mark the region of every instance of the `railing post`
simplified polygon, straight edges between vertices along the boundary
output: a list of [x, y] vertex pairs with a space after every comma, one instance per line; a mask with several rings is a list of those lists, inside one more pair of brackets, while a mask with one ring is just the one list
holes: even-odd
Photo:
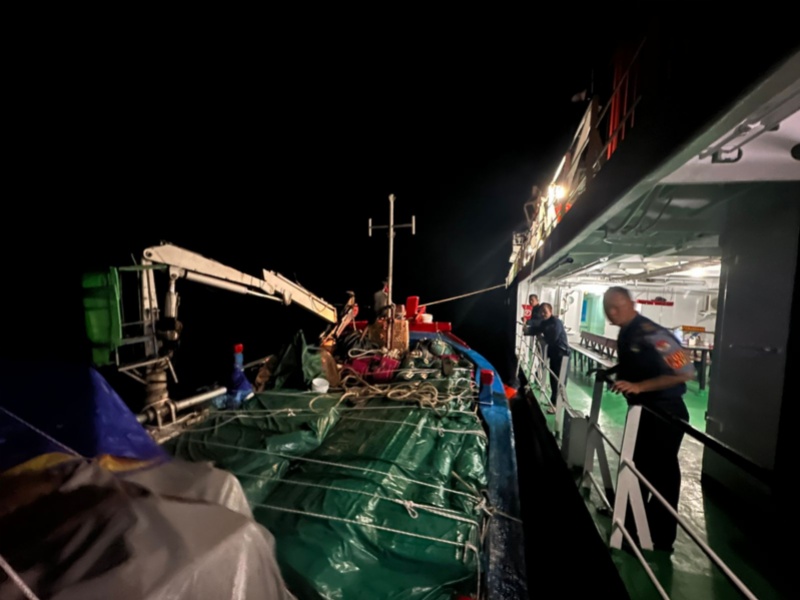
[[559, 438], [563, 432], [564, 410], [565, 402], [568, 404], [566, 396], [566, 385], [567, 373], [569, 362], [569, 355], [563, 357], [561, 362], [558, 383], [558, 391], [556, 397], [555, 433]]
[[639, 543], [644, 550], [652, 550], [652, 543], [642, 493], [642, 487], [636, 475], [629, 469], [628, 465], [633, 464], [633, 457], [642, 409], [641, 405], [634, 405], [629, 407], [626, 421], [623, 436], [617, 480], [612, 521], [612, 532], [609, 544], [611, 548], [621, 549], [623, 534], [619, 527], [625, 525], [629, 501], [633, 514], [638, 536]]
[[605, 383], [602, 373], [598, 372], [595, 377], [587, 434], [585, 456], [582, 478], [582, 487], [588, 488], [592, 485], [590, 479], [594, 466], [594, 457], [596, 452], [603, 486], [610, 501], [614, 502], [614, 490], [606, 450], [599, 429], [599, 417]]
[[544, 340], [540, 340], [537, 347], [538, 351], [538, 378], [541, 383], [541, 387], [544, 391], [545, 386], [549, 384], [549, 373], [547, 369], [546, 357], [547, 355], [547, 345]]

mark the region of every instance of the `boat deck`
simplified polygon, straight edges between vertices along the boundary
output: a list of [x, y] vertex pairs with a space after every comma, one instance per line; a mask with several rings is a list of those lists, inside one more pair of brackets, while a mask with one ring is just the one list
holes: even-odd
[[[685, 435], [679, 456], [682, 469], [682, 482], [679, 512], [693, 530], [707, 543], [758, 598], [789, 598], [789, 585], [787, 571], [781, 567], [782, 558], [778, 549], [771, 543], [769, 514], [744, 514], [701, 483], [703, 444]], [[674, 553], [650, 552], [644, 554], [659, 581], [671, 598], [711, 598], [715, 599], [742, 598], [741, 594], [722, 572], [711, 561], [689, 535], [679, 528]], [[661, 597], [635, 556], [624, 551], [609, 550], [631, 597], [644, 600]], [[628, 405], [621, 396], [605, 391], [599, 421], [601, 429], [620, 448]], [[567, 398], [572, 408], [588, 415], [594, 379], [571, 367], [567, 387]], [[705, 414], [709, 390], [700, 391], [697, 382], [690, 382], [684, 398], [689, 411], [691, 426], [705, 432]], [[610, 537], [611, 518], [596, 510], [604, 504], [594, 488], [584, 501], [604, 541]], [[612, 479], [616, 480], [618, 457], [607, 447]], [[555, 425], [555, 416], [546, 415], [548, 427], [552, 433]], [[595, 467], [595, 478], [600, 481], [599, 469]], [[581, 473], [575, 473], [577, 485]]]

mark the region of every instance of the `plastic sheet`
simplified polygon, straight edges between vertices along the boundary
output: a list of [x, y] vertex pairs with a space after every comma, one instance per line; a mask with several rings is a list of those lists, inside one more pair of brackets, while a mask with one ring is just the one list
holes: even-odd
[[[406, 411], [384, 410], [354, 411], [342, 417], [325, 441], [309, 458], [343, 466], [298, 461], [287, 475], [288, 482], [280, 485], [265, 501], [271, 508], [254, 506], [254, 518], [272, 530], [278, 541], [278, 560], [289, 587], [302, 598], [402, 599], [450, 599], [457, 593], [467, 594], [476, 590], [480, 527], [465, 521], [483, 522], [473, 494], [451, 474], [454, 470], [471, 488], [485, 489], [485, 440], [481, 435], [461, 432], [481, 430], [473, 415], [457, 415], [440, 419], [432, 411], [410, 408]], [[391, 499], [453, 511], [447, 515], [396, 502]], [[370, 469], [375, 472], [355, 470], [347, 467]], [[470, 494], [453, 494], [448, 489]]]
[[[274, 557], [274, 539], [270, 533], [251, 519], [221, 506], [185, 497], [162, 496], [136, 484], [122, 480], [91, 462], [75, 459], [42, 471], [0, 478], [0, 553], [37, 597], [58, 600], [173, 600], [178, 598], [244, 600], [248, 599], [287, 600], [294, 598], [286, 590]], [[0, 577], [0, 597], [6, 600], [25, 599], [22, 590], [11, 580]]]
[[298, 331], [291, 342], [282, 351], [279, 357], [277, 365], [268, 386], [275, 390], [284, 388], [305, 390], [309, 388], [310, 384], [313, 379], [324, 375], [322, 361], [320, 354], [310, 349], [307, 345], [302, 331]]
[[[289, 466], [289, 460], [276, 455], [303, 456], [319, 446], [327, 433], [340, 416], [334, 406], [338, 400], [338, 396], [321, 397], [316, 400], [313, 407], [318, 413], [307, 410], [314, 395], [298, 393], [261, 392], [245, 402], [242, 411], [264, 411], [246, 416], [224, 411], [215, 414], [200, 427], [171, 441], [167, 446], [174, 455], [192, 461], [210, 461], [216, 466], [236, 473], [240, 478], [246, 497], [251, 503], [261, 501], [274, 488]], [[296, 416], [289, 416], [292, 410], [298, 411]], [[266, 451], [258, 453], [250, 450]]]
[[252, 513], [239, 480], [229, 472], [212, 467], [209, 463], [190, 462], [174, 458], [170, 461], [153, 468], [137, 470], [118, 474], [120, 479], [140, 485], [157, 494], [191, 499], [220, 505], [252, 519]]
[[6, 414], [0, 411], [0, 437], [3, 441], [3, 450], [0, 454], [0, 473], [33, 458], [51, 452], [64, 452], [66, 447], [85, 457], [94, 457], [104, 454], [143, 461], [165, 460], [169, 457], [151, 438], [119, 396], [96, 370], [82, 365], [49, 362], [0, 361], [0, 405], [26, 421], [35, 424], [38, 429], [63, 445], [58, 445]]
[[[486, 440], [476, 415], [453, 410], [442, 417], [435, 412], [386, 400], [372, 400], [365, 410], [339, 410], [337, 397], [315, 399], [312, 413], [307, 410], [313, 395], [263, 392], [247, 403], [246, 409], [272, 412], [245, 412], [233, 420], [231, 413], [219, 413], [203, 430], [185, 434], [173, 443], [175, 453], [186, 458], [209, 460], [238, 474], [257, 520], [276, 535], [279, 564], [290, 590], [301, 598], [402, 599], [451, 599], [456, 593], [472, 593], [477, 585], [479, 541], [484, 514], [478, 507], [482, 498], [479, 491], [486, 488]], [[292, 456], [292, 460], [267, 454], [260, 450]]]

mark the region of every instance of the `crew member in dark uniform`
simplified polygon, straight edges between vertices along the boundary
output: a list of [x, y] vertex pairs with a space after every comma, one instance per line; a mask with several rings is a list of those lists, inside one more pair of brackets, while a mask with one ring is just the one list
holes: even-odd
[[525, 330], [526, 335], [542, 335], [547, 345], [547, 351], [550, 373], [551, 396], [550, 400], [551, 406], [547, 409], [551, 414], [555, 412], [555, 407], [557, 399], [559, 378], [560, 378], [563, 358], [568, 357], [570, 352], [569, 343], [563, 323], [552, 314], [552, 306], [548, 303], [542, 303], [540, 311], [541, 319], [530, 318]]
[[538, 327], [543, 319], [542, 311], [543, 305], [539, 303], [538, 295], [534, 294], [530, 294], [528, 304], [531, 307], [530, 312], [531, 312], [530, 316], [527, 320], [532, 322], [534, 327]]
[[389, 295], [388, 278], [382, 280], [382, 284], [381, 289], [375, 292], [374, 295], [373, 305], [374, 319], [376, 321], [381, 318], [386, 317], [390, 308], [389, 301]]
[[[688, 411], [682, 397], [686, 390], [685, 382], [695, 377], [695, 369], [679, 342], [668, 330], [638, 313], [629, 291], [622, 287], [610, 287], [604, 295], [604, 310], [610, 322], [620, 327], [617, 346], [618, 365], [612, 369], [617, 375], [612, 391], [624, 394], [629, 404], [640, 404], [658, 409], [672, 416], [688, 422]], [[670, 504], [677, 511], [680, 493], [681, 475], [678, 455], [684, 432], [645, 409], [641, 414], [633, 460], [637, 469]], [[677, 522], [664, 506], [641, 485], [654, 549], [671, 551], [677, 534]], [[630, 511], [625, 527], [635, 536], [636, 528]]]

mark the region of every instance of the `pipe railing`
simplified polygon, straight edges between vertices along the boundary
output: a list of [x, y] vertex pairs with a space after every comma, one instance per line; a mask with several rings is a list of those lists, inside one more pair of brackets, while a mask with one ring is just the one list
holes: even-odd
[[687, 422], [666, 413], [655, 406], [643, 406], [645, 410], [657, 416], [672, 426], [680, 429], [686, 434], [703, 444], [704, 446], [713, 450], [733, 464], [737, 466], [763, 483], [771, 486], [774, 481], [773, 473], [721, 441], [693, 427]]
[[[587, 483], [595, 489], [604, 505], [612, 511], [612, 531], [609, 541], [609, 547], [620, 549], [623, 538], [627, 542], [661, 597], [668, 600], [669, 597], [647, 562], [635, 541], [624, 525], [627, 511], [632, 509], [642, 546], [648, 550], [652, 548], [648, 523], [639, 482], [663, 505], [678, 524], [741, 593], [745, 597], [751, 600], [758, 600], [746, 585], [663, 497], [635, 466], [633, 456], [641, 411], [646, 409], [718, 453], [763, 482], [769, 482], [771, 478], [765, 469], [718, 440], [694, 428], [686, 422], [675, 418], [656, 408], [633, 405], [629, 406], [621, 448], [617, 448], [597, 423], [605, 385], [612, 382], [604, 369], [596, 369], [595, 388], [586, 440], [586, 456], [581, 486]], [[532, 337], [518, 334], [519, 356], [529, 355], [528, 371], [523, 373], [549, 398], [549, 385], [542, 373], [551, 369], [546, 365], [538, 343]], [[620, 458], [615, 487], [611, 482], [606, 463], [604, 470], [605, 451], [602, 443], [597, 448], [595, 435], [609, 445]], [[594, 476], [592, 466], [596, 450], [605, 481], [605, 490]], [[568, 402], [566, 387], [559, 382], [559, 400], [575, 414], [579, 414]], [[613, 500], [608, 498], [607, 492], [613, 493]], [[558, 431], [553, 433], [558, 437]]]
[[[536, 337], [519, 334], [523, 338], [522, 347], [530, 357], [528, 373], [524, 374], [529, 381], [533, 380], [545, 396], [548, 405], [553, 409], [555, 416], [555, 437], [560, 437], [563, 430], [563, 414], [565, 410], [573, 418], [577, 417], [579, 413], [569, 404], [566, 392], [566, 379], [569, 366], [569, 356], [563, 357], [560, 374], [556, 374], [548, 365], [546, 359], [546, 345], [541, 345]], [[551, 402], [552, 388], [549, 375], [554, 375], [557, 380], [558, 390], [556, 396], [556, 405]], [[536, 366], [535, 370], [530, 367]]]
[[593, 95], [554, 176], [551, 184], [567, 190], [556, 200], [545, 191], [541, 196], [539, 214], [527, 219], [532, 221], [514, 265], [508, 273], [515, 273], [522, 269], [532, 257], [527, 255], [524, 249], [530, 247], [535, 251], [550, 235], [566, 213], [590, 187], [590, 183], [621, 145], [629, 131], [634, 128], [637, 109], [642, 99], [638, 76], [645, 40], [642, 40], [633, 52], [629, 61], [616, 72], [612, 90], [606, 100]]
[[[624, 467], [630, 470], [639, 481], [644, 484], [653, 496], [676, 520], [681, 527], [737, 588], [745, 597], [751, 600], [758, 600], [752, 592], [735, 574], [728, 566], [710, 547], [698, 534], [693, 531], [686, 522], [646, 478], [636, 468], [632, 460], [624, 458], [620, 461]], [[624, 535], [628, 533], [615, 513], [614, 524]], [[633, 406], [631, 410], [641, 410], [641, 406]], [[629, 544], [635, 547], [629, 539]], [[626, 540], [631, 536], [627, 535]]]
[[[637, 558], [644, 568], [657, 590], [666, 598], [663, 589], [625, 527], [624, 524], [628, 510], [632, 509], [642, 545], [646, 549], [652, 549], [649, 526], [639, 483], [645, 486], [657, 501], [662, 504], [678, 524], [745, 597], [753, 600], [757, 599], [752, 592], [733, 572], [730, 568], [690, 526], [641, 473], [635, 466], [633, 458], [641, 412], [645, 408], [641, 405], [631, 405], [628, 410], [620, 455], [620, 460], [614, 492], [614, 505], [612, 519], [612, 532], [609, 542], [610, 547], [619, 549], [623, 538], [628, 542]], [[607, 379], [605, 372], [601, 370], [595, 375], [605, 383]], [[598, 403], [602, 397], [601, 393]]]

